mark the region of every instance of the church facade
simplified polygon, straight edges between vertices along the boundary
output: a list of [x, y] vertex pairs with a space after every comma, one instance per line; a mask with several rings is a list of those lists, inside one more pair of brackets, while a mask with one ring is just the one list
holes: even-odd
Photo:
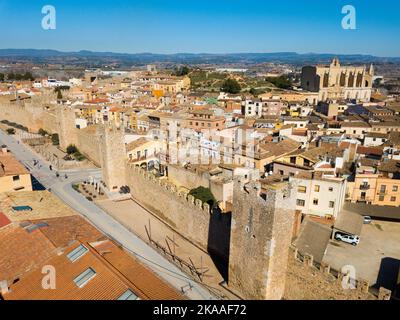
[[329, 66], [306, 66], [302, 68], [301, 85], [303, 90], [319, 93], [319, 101], [336, 100], [355, 100], [359, 102], [369, 102], [371, 97], [374, 72], [373, 64], [368, 68], [365, 66], [341, 66], [339, 61], [336, 57]]

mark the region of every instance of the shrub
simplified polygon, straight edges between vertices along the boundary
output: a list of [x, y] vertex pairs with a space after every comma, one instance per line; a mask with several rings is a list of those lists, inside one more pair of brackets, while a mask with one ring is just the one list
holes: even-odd
[[221, 88], [221, 91], [228, 93], [235, 94], [239, 93], [241, 91], [241, 87], [240, 85], [235, 79], [229, 78], [224, 81]]
[[193, 189], [189, 192], [189, 194], [200, 200], [204, 203], [204, 202], [208, 203], [211, 207], [216, 203], [216, 200], [214, 196], [209, 188], [205, 188], [201, 186], [200, 187]]
[[77, 153], [78, 151], [77, 147], [74, 145], [69, 145], [66, 150], [69, 155], [71, 155]]
[[51, 138], [53, 146], [54, 145], [59, 145], [59, 135], [57, 134], [52, 134]]
[[9, 128], [5, 131], [10, 135], [14, 135], [15, 133], [15, 129], [11, 128]]
[[49, 135], [47, 134], [49, 133], [45, 130], [41, 128], [40, 128], [38, 132], [38, 134], [42, 135], [43, 136]]
[[77, 161], [82, 161], [86, 159], [87, 158], [83, 155], [79, 152], [79, 151], [75, 153], [74, 156]]
[[277, 87], [281, 89], [290, 89], [292, 86], [292, 84], [290, 80], [284, 76], [279, 76], [281, 77], [269, 77], [265, 80], [273, 84]]

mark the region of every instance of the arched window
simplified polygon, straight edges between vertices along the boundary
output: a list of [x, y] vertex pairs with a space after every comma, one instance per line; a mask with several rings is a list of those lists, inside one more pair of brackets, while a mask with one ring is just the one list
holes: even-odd
[[329, 86], [329, 73], [326, 73], [324, 74], [323, 87], [325, 87], [325, 88]]
[[340, 85], [341, 87], [345, 87], [346, 85], [346, 73], [342, 72], [341, 74], [340, 81]]
[[357, 77], [356, 86], [357, 87], [362, 87], [362, 83], [363, 77], [362, 73], [358, 73]]
[[354, 87], [354, 73], [350, 73], [348, 84], [348, 87]]

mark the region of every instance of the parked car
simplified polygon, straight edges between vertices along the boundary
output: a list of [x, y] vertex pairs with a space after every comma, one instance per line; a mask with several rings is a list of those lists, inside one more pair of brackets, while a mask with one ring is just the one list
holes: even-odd
[[335, 235], [335, 239], [339, 241], [344, 241], [342, 242], [348, 243], [354, 246], [358, 245], [360, 241], [360, 240], [359, 236], [349, 235], [347, 235], [338, 233]]
[[363, 217], [364, 219], [363, 223], [366, 224], [370, 224], [372, 222], [372, 218], [369, 216], [365, 216]]

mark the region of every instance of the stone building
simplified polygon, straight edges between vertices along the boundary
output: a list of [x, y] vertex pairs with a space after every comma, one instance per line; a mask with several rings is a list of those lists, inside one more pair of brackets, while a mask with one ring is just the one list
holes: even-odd
[[99, 128], [101, 159], [101, 164], [103, 179], [109, 191], [118, 192], [120, 187], [126, 185], [126, 163], [127, 159], [126, 150], [124, 139], [124, 130], [110, 125], [104, 125]]
[[66, 106], [57, 106], [56, 113], [57, 120], [58, 124], [58, 132], [59, 136], [60, 148], [64, 151], [66, 151], [67, 147], [72, 144], [75, 145], [77, 144], [77, 129], [75, 123], [75, 114], [74, 109]]
[[7, 146], [2, 145], [0, 151], [0, 192], [19, 191], [32, 191], [32, 187], [31, 176], [28, 170], [8, 151]]
[[232, 220], [231, 225], [231, 236], [229, 260], [229, 271], [228, 286], [239, 293], [245, 299], [269, 299], [278, 300], [282, 298], [284, 291], [289, 249], [295, 212], [295, 202], [296, 194], [287, 182], [267, 183], [251, 182], [245, 185], [237, 177], [234, 188]]
[[369, 102], [371, 97], [374, 72], [373, 64], [368, 70], [365, 66], [354, 67], [356, 66], [341, 66], [339, 61], [336, 57], [329, 66], [306, 66], [302, 68], [301, 85], [303, 89], [312, 92], [318, 92], [319, 96], [318, 100], [320, 101], [350, 99], [365, 102]]

